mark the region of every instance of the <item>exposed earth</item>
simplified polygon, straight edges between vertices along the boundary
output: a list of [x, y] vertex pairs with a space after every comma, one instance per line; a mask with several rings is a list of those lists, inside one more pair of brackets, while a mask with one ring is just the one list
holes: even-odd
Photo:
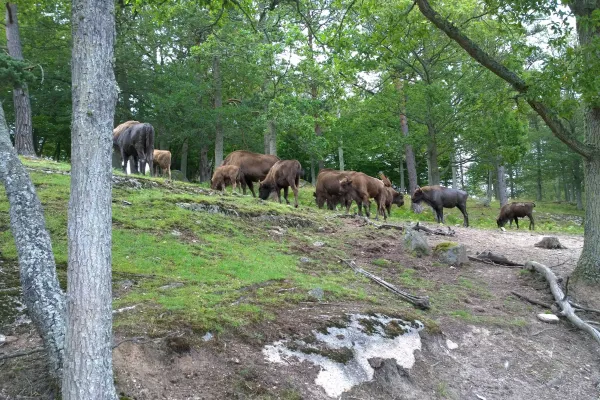
[[[341, 399], [598, 399], [600, 395], [600, 356], [598, 343], [563, 319], [556, 325], [538, 321], [536, 314], [546, 312], [543, 308], [516, 299], [511, 290], [551, 305], [552, 299], [544, 279], [523, 270], [473, 262], [456, 268], [442, 265], [432, 256], [416, 258], [405, 251], [401, 232], [378, 230], [364, 224], [363, 219], [344, 219], [327, 233], [334, 239], [353, 244], [350, 257], [359, 266], [401, 288], [408, 270], [415, 270], [411, 279], [427, 282], [426, 287], [411, 290], [417, 296], [445, 289], [450, 282], [463, 289], [447, 294], [456, 311], [443, 312], [434, 303], [431, 311], [415, 313], [413, 317], [431, 315], [429, 326], [420, 332], [422, 349], [416, 351], [414, 367], [405, 371], [389, 360], [374, 360], [374, 379], [354, 387], [341, 395]], [[116, 332], [114, 356], [115, 380], [122, 399], [329, 399], [324, 389], [314, 382], [320, 368], [307, 361], [278, 364], [268, 362], [263, 352], [264, 346], [283, 339], [308, 339], [316, 330], [338, 325], [350, 314], [379, 312], [394, 313], [397, 299], [382, 309], [367, 302], [312, 301], [284, 305], [273, 310], [276, 318], [210, 337], [191, 337], [188, 331], [175, 331], [167, 337], [152, 338], [140, 333], [140, 338]], [[510, 229], [506, 231], [454, 227], [456, 237], [426, 236], [430, 246], [450, 240], [466, 245], [469, 256], [489, 249], [516, 262], [534, 260], [549, 266], [559, 276], [565, 277], [573, 270], [583, 244], [582, 236], [556, 235], [567, 249], [549, 250], [533, 247], [544, 235], [530, 231]], [[32, 388], [39, 387], [43, 369], [41, 352], [25, 357], [0, 361], [0, 399], [44, 398], [44, 393], [34, 393]], [[0, 355], [36, 348], [40, 342], [32, 326], [22, 318], [2, 328], [1, 334], [13, 336], [17, 341], [0, 346]], [[384, 290], [370, 281], [357, 282], [367, 286], [370, 294], [376, 296]], [[3, 262], [1, 280], [16, 269]], [[305, 249], [307, 256], [327, 249], [326, 241], [322, 249]]]

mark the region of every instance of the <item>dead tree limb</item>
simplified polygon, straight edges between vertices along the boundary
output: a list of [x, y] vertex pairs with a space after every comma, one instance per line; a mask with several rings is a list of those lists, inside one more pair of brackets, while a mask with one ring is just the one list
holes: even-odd
[[469, 260], [475, 261], [500, 267], [509, 268], [521, 268], [521, 266], [513, 266], [509, 265], [499, 264], [487, 259], [484, 259], [472, 256], [467, 256]]
[[0, 361], [5, 360], [26, 356], [44, 351], [44, 348], [39, 347], [41, 348], [36, 348], [32, 350], [28, 351], [17, 352], [10, 354], [4, 355], [0, 355]]
[[368, 272], [357, 266], [355, 262], [351, 260], [347, 260], [340, 258], [339, 259], [353, 270], [358, 273], [362, 274], [380, 285], [393, 292], [403, 299], [420, 308], [426, 310], [430, 308], [429, 296], [421, 297], [415, 296], [403, 291], [399, 289], [393, 285], [378, 277]]
[[584, 312], [590, 312], [600, 314], [600, 310], [593, 309], [585, 307], [572, 301], [570, 301], [570, 303], [573, 307], [575, 312], [583, 311]]
[[419, 231], [423, 231], [429, 234], [439, 235], [444, 236], [455, 236], [455, 231], [450, 228], [449, 226], [447, 227], [448, 231], [446, 232], [439, 228], [435, 229], [431, 229], [424, 226], [420, 225], [420, 222], [416, 222], [418, 223], [411, 229]]
[[481, 262], [489, 261], [495, 264], [498, 264], [506, 266], [517, 267], [523, 267], [525, 264], [516, 263], [509, 260], [504, 256], [493, 253], [491, 251], [481, 252], [477, 256], [472, 258], [476, 261], [483, 261]]
[[514, 291], [511, 291], [511, 295], [512, 294], [517, 297], [530, 303], [536, 305], [549, 309], [551, 309], [551, 305], [530, 298], [524, 295], [518, 293]]
[[543, 275], [548, 282], [552, 293], [556, 302], [561, 310], [561, 312], [572, 324], [588, 333], [600, 344], [600, 333], [597, 329], [581, 320], [575, 313], [572, 307], [558, 283], [557, 278], [553, 272], [545, 265], [532, 261], [528, 261], [523, 268], [530, 270], [534, 270]]

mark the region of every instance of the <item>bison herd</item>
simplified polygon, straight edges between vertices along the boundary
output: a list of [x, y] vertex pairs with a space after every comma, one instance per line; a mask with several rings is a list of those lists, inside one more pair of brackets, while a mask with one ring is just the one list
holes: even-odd
[[[259, 154], [239, 149], [229, 154], [220, 166], [216, 168], [211, 180], [211, 189], [223, 191], [226, 186], [232, 186], [234, 191], [239, 184], [245, 195], [247, 187], [256, 198], [253, 183], [259, 182], [259, 197], [265, 201], [274, 192], [281, 204], [281, 190], [283, 189], [285, 202], [289, 204], [288, 195], [289, 187], [294, 194], [294, 206], [298, 208], [298, 193], [299, 181], [304, 172], [298, 160], [280, 160], [277, 156]], [[357, 203], [359, 215], [363, 216], [362, 209], [369, 218], [372, 198], [377, 207], [376, 220], [381, 215], [386, 219], [390, 214], [392, 205], [404, 206], [404, 195], [393, 188], [389, 179], [382, 172], [378, 179], [357, 171], [341, 171], [330, 169], [322, 169], [317, 176], [314, 195], [318, 207], [333, 210], [339, 205], [348, 212], [353, 201]], [[133, 173], [144, 173], [146, 164], [150, 167], [150, 175], [155, 175], [158, 167], [171, 178], [171, 152], [164, 150], [154, 150], [154, 128], [149, 124], [132, 121], [128, 121], [113, 129], [113, 147], [121, 156], [123, 170], [126, 172], [127, 161], [133, 157]], [[416, 204], [424, 202], [434, 210], [437, 222], [444, 223], [443, 209], [457, 207], [463, 215], [463, 226], [468, 227], [469, 223], [466, 205], [468, 194], [464, 191], [435, 185], [416, 188], [410, 200]], [[497, 225], [501, 228], [508, 222], [515, 221], [518, 230], [518, 218], [528, 217], [530, 221], [529, 229], [534, 229], [533, 209], [536, 203], [519, 202], [507, 204], [503, 206], [497, 219]]]

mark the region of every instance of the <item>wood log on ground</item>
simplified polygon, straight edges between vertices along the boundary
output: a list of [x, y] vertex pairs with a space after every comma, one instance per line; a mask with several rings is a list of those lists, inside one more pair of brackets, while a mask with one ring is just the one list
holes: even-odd
[[548, 249], [566, 249], [566, 247], [561, 244], [557, 237], [544, 237], [541, 241], [533, 245], [536, 247]]
[[509, 260], [504, 256], [493, 253], [490, 251], [485, 251], [480, 253], [475, 257], [469, 256], [469, 260], [470, 259], [474, 261], [478, 261], [490, 264], [506, 266], [513, 267], [521, 267], [525, 264], [516, 263]]
[[567, 318], [572, 324], [588, 333], [600, 344], [600, 331], [582, 320], [576, 315], [574, 310], [558, 283], [556, 275], [545, 265], [532, 261], [528, 261], [523, 268], [530, 270], [534, 270], [541, 274], [549, 283], [551, 291], [561, 311], [561, 314]]
[[420, 222], [416, 222], [418, 223], [411, 229], [419, 231], [423, 231], [429, 234], [439, 235], [444, 236], [455, 236], [455, 231], [453, 230], [448, 226], [447, 227], [447, 231], [445, 231], [439, 228], [435, 229], [431, 229], [424, 226], [420, 225]]
[[368, 272], [357, 266], [355, 262], [351, 260], [347, 260], [340, 258], [339, 259], [356, 272], [361, 274], [367, 277], [380, 285], [393, 292], [403, 299], [420, 308], [426, 310], [430, 308], [429, 296], [421, 297], [415, 296], [403, 291], [399, 289], [393, 285], [378, 277]]
[[517, 297], [530, 303], [536, 305], [549, 309], [553, 307], [550, 305], [530, 298], [524, 295], [518, 293], [514, 291], [511, 291], [511, 295], [512, 294]]

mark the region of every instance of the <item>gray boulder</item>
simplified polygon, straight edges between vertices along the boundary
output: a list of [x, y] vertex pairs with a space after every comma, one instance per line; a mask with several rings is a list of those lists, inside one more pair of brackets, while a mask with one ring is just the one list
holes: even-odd
[[438, 258], [440, 262], [452, 266], [459, 266], [467, 263], [468, 259], [465, 246], [454, 242], [442, 242], [435, 246], [434, 251], [434, 255]]
[[408, 228], [404, 237], [404, 242], [405, 248], [418, 257], [431, 254], [431, 250], [428, 244], [426, 238], [422, 234], [417, 231]]

